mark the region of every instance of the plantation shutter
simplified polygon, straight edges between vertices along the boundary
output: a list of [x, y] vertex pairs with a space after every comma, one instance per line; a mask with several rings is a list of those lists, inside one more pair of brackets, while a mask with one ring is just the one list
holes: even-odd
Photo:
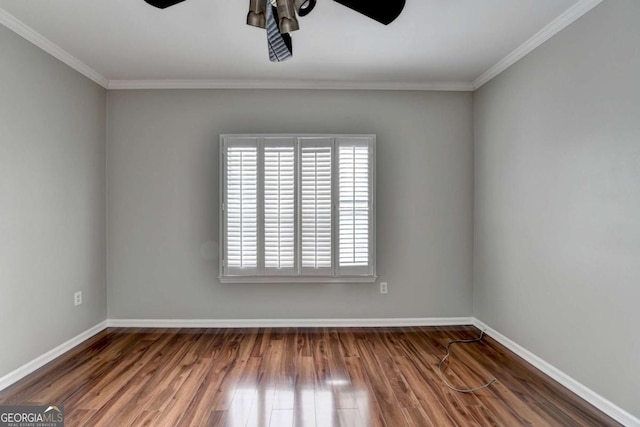
[[331, 138], [300, 138], [300, 187], [301, 269], [301, 274], [306, 275], [333, 275], [332, 259], [333, 257], [332, 248], [332, 148], [333, 142]]
[[258, 159], [257, 140], [253, 138], [232, 138], [227, 141], [225, 164], [226, 171], [224, 208], [226, 233], [225, 264], [227, 274], [256, 274], [258, 266], [258, 241], [257, 216], [258, 212], [257, 193], [257, 173]]
[[295, 141], [291, 138], [273, 139], [264, 140], [264, 266], [266, 274], [282, 275], [296, 273], [296, 236], [295, 225], [296, 221], [295, 172]]
[[372, 274], [372, 187], [372, 147], [369, 139], [359, 138], [339, 138], [337, 143], [338, 159], [338, 275], [365, 275]]
[[372, 283], [376, 280], [375, 221], [375, 135], [312, 135], [273, 134], [269, 135], [221, 135], [220, 226], [220, 282], [225, 283], [296, 283], [307, 282]]

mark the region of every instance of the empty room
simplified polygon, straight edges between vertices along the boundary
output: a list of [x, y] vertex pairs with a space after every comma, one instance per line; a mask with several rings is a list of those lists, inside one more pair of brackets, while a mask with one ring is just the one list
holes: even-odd
[[159, 0], [0, 0], [0, 427], [141, 426], [387, 427], [474, 426], [640, 426], [640, 0]]

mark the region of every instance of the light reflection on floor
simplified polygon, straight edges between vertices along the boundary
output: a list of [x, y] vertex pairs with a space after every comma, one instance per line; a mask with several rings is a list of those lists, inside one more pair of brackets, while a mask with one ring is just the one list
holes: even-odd
[[258, 427], [271, 426], [278, 427], [299, 426], [336, 427], [340, 425], [359, 427], [365, 427], [369, 425], [368, 419], [369, 413], [369, 394], [366, 388], [356, 388], [347, 380], [333, 380], [324, 384], [305, 386], [278, 385], [274, 387], [237, 386], [224, 425], [230, 427]]

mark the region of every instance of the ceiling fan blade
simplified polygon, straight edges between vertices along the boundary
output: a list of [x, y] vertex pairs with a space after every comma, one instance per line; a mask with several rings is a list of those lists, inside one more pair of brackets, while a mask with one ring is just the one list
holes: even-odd
[[172, 6], [181, 2], [185, 0], [145, 0], [147, 3], [158, 8], [163, 9]]
[[383, 1], [361, 0], [334, 0], [337, 2], [381, 23], [387, 25], [395, 20], [401, 13], [405, 5], [405, 0], [387, 0]]

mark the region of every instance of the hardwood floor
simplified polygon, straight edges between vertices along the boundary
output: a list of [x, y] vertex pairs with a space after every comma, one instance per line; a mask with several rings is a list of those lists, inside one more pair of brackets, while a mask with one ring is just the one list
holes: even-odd
[[305, 426], [512, 426], [619, 425], [614, 421], [526, 363], [489, 337], [476, 344], [453, 346], [446, 376], [457, 387], [473, 387], [495, 377], [499, 380], [489, 387], [473, 394], [461, 394], [448, 389], [438, 376], [438, 364], [449, 340], [477, 338], [479, 331], [472, 327], [421, 328], [207, 329], [109, 329], [0, 393], [0, 404], [64, 405], [67, 426]]

